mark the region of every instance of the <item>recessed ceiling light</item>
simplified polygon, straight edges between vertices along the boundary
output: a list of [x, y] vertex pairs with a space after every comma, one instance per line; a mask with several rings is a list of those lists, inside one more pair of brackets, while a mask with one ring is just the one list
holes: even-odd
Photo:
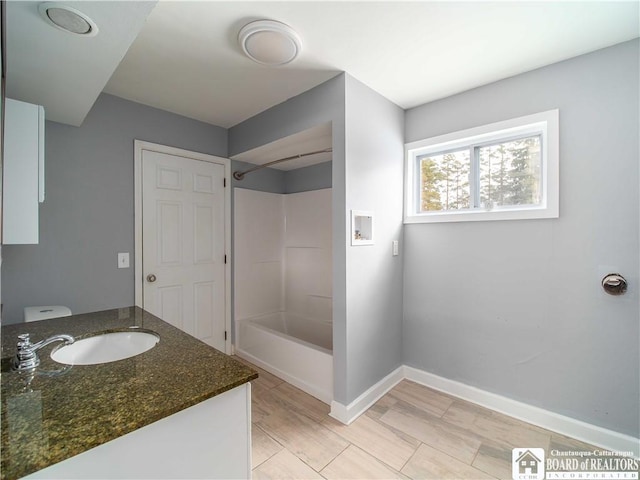
[[76, 9], [60, 3], [54, 2], [47, 2], [39, 5], [38, 8], [40, 14], [47, 23], [54, 27], [76, 35], [87, 36], [95, 36], [98, 32], [98, 28], [94, 21], [85, 14]]
[[245, 54], [251, 59], [256, 62], [264, 65], [275, 66], [283, 65], [291, 62], [298, 56], [302, 48], [302, 43], [300, 37], [292, 28], [285, 24], [277, 21], [269, 20], [258, 20], [245, 25], [239, 32], [238, 40]]

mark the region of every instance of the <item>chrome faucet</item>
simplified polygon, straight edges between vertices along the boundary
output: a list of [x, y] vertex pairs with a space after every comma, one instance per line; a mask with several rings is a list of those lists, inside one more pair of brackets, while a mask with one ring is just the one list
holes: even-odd
[[75, 342], [74, 337], [65, 334], [55, 335], [51, 337], [34, 344], [30, 343], [30, 334], [23, 334], [18, 335], [17, 352], [13, 362], [12, 369], [20, 371], [31, 370], [38, 366], [40, 362], [37, 351], [50, 344], [57, 341], [62, 341], [66, 344], [71, 344]]

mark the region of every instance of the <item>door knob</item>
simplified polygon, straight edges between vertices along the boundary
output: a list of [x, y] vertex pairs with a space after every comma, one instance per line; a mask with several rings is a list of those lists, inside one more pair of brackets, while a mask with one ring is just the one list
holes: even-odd
[[625, 278], [621, 275], [617, 273], [612, 273], [605, 276], [602, 280], [602, 285], [604, 289], [608, 294], [613, 295], [621, 295], [625, 293], [627, 289], [627, 282]]
[[152, 283], [156, 281], [156, 276], [154, 274], [150, 274], [146, 276], [148, 283]]

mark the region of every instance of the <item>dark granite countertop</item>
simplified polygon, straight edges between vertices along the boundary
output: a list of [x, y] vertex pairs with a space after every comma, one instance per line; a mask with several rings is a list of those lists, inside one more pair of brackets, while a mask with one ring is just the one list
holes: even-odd
[[[256, 378], [257, 372], [137, 307], [131, 307], [2, 327], [2, 413], [1, 479], [12, 479], [21, 477], [100, 445]], [[104, 364], [68, 367], [53, 361], [49, 354], [58, 343], [46, 347], [39, 352], [41, 363], [33, 375], [9, 370], [10, 360], [14, 354], [18, 334], [29, 333], [33, 343], [56, 334], [67, 333], [78, 339], [96, 332], [133, 326], [151, 330], [161, 335], [159, 343], [148, 352], [126, 359]]]

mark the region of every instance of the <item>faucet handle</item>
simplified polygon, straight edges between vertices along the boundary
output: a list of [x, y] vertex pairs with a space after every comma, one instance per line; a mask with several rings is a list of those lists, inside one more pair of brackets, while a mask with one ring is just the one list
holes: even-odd
[[74, 343], [75, 339], [72, 336], [64, 334], [54, 335], [35, 344], [30, 343], [30, 335], [28, 333], [18, 335], [17, 350], [15, 358], [14, 356], [13, 369], [16, 370], [31, 370], [38, 366], [40, 362], [37, 353], [37, 351], [53, 342], [62, 341], [66, 344]]
[[17, 348], [16, 356], [14, 358], [13, 368], [19, 370], [33, 369], [39, 364], [39, 360], [33, 347], [33, 345], [30, 341], [30, 334], [26, 333], [18, 335]]

